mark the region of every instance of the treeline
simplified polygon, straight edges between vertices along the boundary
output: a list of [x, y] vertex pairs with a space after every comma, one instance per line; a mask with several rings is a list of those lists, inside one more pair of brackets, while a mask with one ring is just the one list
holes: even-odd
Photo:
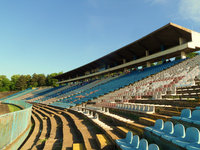
[[4, 75], [0, 75], [0, 92], [5, 91], [17, 91], [24, 90], [28, 88], [34, 87], [49, 86], [53, 86], [55, 87], [59, 85], [55, 83], [59, 80], [55, 79], [53, 79], [53, 77], [62, 73], [53, 73], [46, 76], [43, 74], [38, 74], [34, 73], [31, 77], [31, 75], [14, 75], [9, 79]]

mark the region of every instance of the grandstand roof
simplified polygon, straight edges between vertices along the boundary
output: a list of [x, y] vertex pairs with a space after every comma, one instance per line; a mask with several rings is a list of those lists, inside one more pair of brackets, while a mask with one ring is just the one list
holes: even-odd
[[184, 39], [186, 43], [187, 42], [192, 41], [192, 37], [191, 34], [192, 30], [183, 27], [175, 24], [174, 23], [170, 23], [166, 25], [147, 35], [138, 40], [131, 43], [125, 46], [106, 55], [102, 57], [87, 64], [67, 72], [57, 76], [55, 78], [60, 80], [73, 78], [77, 75], [82, 76], [87, 71], [91, 71], [91, 69], [95, 69], [96, 68], [101, 67], [104, 65], [109, 65], [110, 67], [122, 64], [123, 63], [123, 59], [126, 59], [126, 63], [134, 60], [134, 58], [138, 59], [146, 56], [146, 52], [148, 49], [150, 55], [161, 51], [161, 46], [165, 48], [163, 49], [168, 49], [173, 47], [179, 45], [179, 39], [180, 37]]

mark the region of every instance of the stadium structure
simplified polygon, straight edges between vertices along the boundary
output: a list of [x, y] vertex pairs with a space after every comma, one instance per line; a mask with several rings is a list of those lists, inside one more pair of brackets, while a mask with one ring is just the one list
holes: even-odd
[[184, 149], [193, 150], [200, 150], [200, 54], [188, 59], [186, 54], [199, 51], [200, 47], [200, 33], [191, 30], [172, 23], [170, 23], [145, 36], [140, 39], [85, 65], [57, 76], [59, 87], [47, 87], [31, 88], [1, 99], [1, 104], [12, 104], [22, 108], [18, 111], [2, 114], [0, 116], [0, 149], [20, 149], [24, 150], [31, 149], [59, 149], [66, 150], [70, 149], [77, 150], [107, 149], [138, 150], [180, 150]]

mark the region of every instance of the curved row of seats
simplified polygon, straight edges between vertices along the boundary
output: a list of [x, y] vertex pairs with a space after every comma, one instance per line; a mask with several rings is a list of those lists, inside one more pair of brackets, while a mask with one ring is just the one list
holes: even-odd
[[153, 99], [162, 99], [162, 95], [163, 97], [169, 93], [172, 95], [176, 95], [176, 88], [179, 87], [183, 87], [188, 86], [195, 85], [194, 79], [200, 75], [200, 56], [193, 57], [195, 58], [184, 60], [186, 61], [180, 60], [176, 62], [180, 64], [178, 64], [168, 69], [146, 78], [135, 83], [127, 87], [106, 95], [103, 97], [99, 98], [99, 100], [106, 100], [113, 101], [117, 100], [126, 101], [134, 98], [135, 99]]
[[178, 63], [180, 61], [176, 61], [172, 62], [164, 64], [151, 67], [147, 68], [145, 68], [142, 70], [136, 70], [124, 75], [108, 81], [103, 84], [98, 85], [90, 89], [86, 90], [85, 91], [74, 95], [64, 99], [60, 100], [61, 103], [69, 103], [80, 104], [89, 100], [91, 100], [98, 97], [106, 94], [110, 92], [114, 91], [131, 84], [149, 76], [153, 74], [157, 73], [174, 65]]
[[[62, 110], [50, 109], [41, 105], [33, 105], [33, 117], [35, 121], [35, 127], [31, 135], [30, 136], [22, 146], [21, 149], [48, 149], [65, 149], [72, 148], [73, 143], [75, 137], [79, 137], [79, 139], [81, 138], [77, 135], [73, 135], [78, 131], [74, 132], [74, 128], [62, 114], [57, 112], [62, 112]], [[79, 140], [75, 140], [75, 142], [81, 141]], [[62, 132], [62, 134], [60, 133], [57, 132]], [[36, 122], [38, 120], [40, 121]], [[73, 131], [73, 133], [70, 132]]]
[[127, 134], [125, 139], [117, 139], [116, 142], [119, 147], [123, 150], [159, 150], [159, 149], [158, 145], [154, 144], [152, 144], [148, 145], [148, 141], [145, 139], [141, 139], [141, 141], [138, 135], [135, 135], [133, 136], [132, 132], [129, 131]]
[[124, 109], [126, 110], [139, 112], [148, 113], [155, 113], [155, 106], [147, 104], [141, 104], [133, 103], [135, 104], [127, 103], [113, 103], [103, 102], [97, 105], [100, 105], [102, 108], [102, 106], [104, 107], [108, 107], [120, 109]]
[[181, 115], [179, 116], [173, 116], [172, 119], [180, 120], [195, 124], [200, 125], [200, 109], [199, 111], [197, 106], [197, 110], [195, 110], [191, 112], [191, 110], [189, 109], [184, 109], [181, 111]]
[[166, 121], [164, 124], [164, 121], [160, 119], [157, 119], [155, 125], [151, 127], [146, 127], [145, 130], [150, 132], [170, 142], [183, 148], [185, 148], [189, 150], [196, 150], [200, 149], [200, 133], [198, 129], [194, 127], [188, 127], [185, 132], [185, 127], [181, 124], [176, 124], [174, 127], [174, 124], [170, 121]]

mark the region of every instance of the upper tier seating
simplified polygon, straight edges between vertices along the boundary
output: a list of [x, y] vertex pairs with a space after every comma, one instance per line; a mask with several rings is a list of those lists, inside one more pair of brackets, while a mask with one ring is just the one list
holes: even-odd
[[[89, 100], [91, 100], [100, 96], [104, 95], [108, 93], [119, 89], [123, 87], [133, 83], [141, 80], [153, 74], [157, 73], [174, 65], [182, 61], [183, 60], [178, 60], [176, 61], [175, 61], [167, 63], [160, 65], [155, 66], [143, 69], [144, 70], [138, 70], [130, 72], [130, 73], [123, 76], [121, 76], [117, 78], [104, 83], [105, 84], [101, 84], [78, 94], [71, 96], [62, 100], [59, 101], [62, 103], [69, 103], [80, 104]], [[50, 105], [55, 105], [53, 104], [52, 104]]]
[[135, 83], [127, 87], [106, 95], [103, 97], [99, 98], [99, 100], [103, 100], [110, 101], [119, 100], [126, 101], [130, 99], [141, 99], [162, 99], [162, 96], [164, 96], [170, 93], [172, 95], [176, 95], [176, 88], [195, 85], [194, 81], [196, 77], [199, 77], [200, 73], [200, 55], [199, 55], [195, 57], [194, 58], [185, 60], [186, 61], [181, 62], [183, 60], [178, 60], [174, 62], [177, 62], [175, 63], [182, 62], [168, 69], [158, 73], [154, 75], [142, 80]]
[[94, 81], [90, 81], [88, 82], [86, 82], [75, 84], [64, 86], [62, 86], [62, 88], [55, 90], [45, 95], [45, 97], [43, 96], [44, 97], [35, 98], [37, 99], [33, 102], [38, 102], [36, 103], [48, 100], [53, 98], [57, 98], [61, 96], [66, 93], [71, 92], [69, 91], [73, 91], [90, 83], [91, 82], [92, 82]]

